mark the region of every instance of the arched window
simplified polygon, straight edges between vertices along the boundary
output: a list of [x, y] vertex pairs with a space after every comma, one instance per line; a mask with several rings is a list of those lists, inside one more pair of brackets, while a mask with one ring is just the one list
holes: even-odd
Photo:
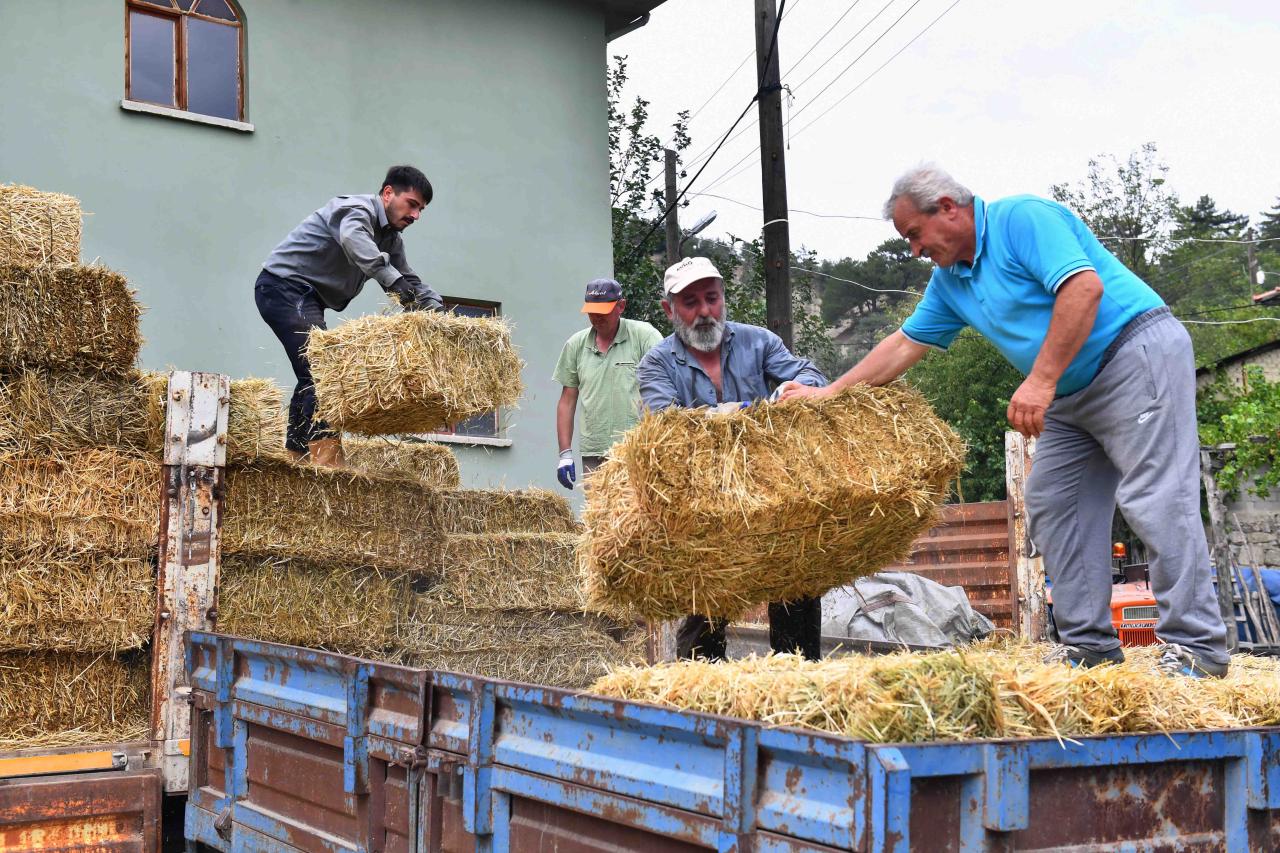
[[236, 6], [229, 0], [126, 0], [126, 99], [236, 121], [244, 121], [244, 26]]

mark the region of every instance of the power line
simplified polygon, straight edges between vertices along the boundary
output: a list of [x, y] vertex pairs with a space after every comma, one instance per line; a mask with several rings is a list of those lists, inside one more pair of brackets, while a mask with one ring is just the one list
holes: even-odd
[[861, 0], [854, 0], [845, 11], [832, 24], [788, 70], [782, 75], [785, 77], [795, 71], [804, 61], [825, 39], [839, 24], [842, 20], [850, 14], [857, 6]]
[[1280, 317], [1270, 316], [1264, 317], [1256, 317], [1247, 319], [1235, 320], [1208, 321], [1200, 320], [1180, 320], [1186, 324], [1217, 325], [1229, 325], [1244, 324], [1265, 321], [1275, 321], [1280, 322]]
[[[760, 98], [762, 86], [762, 79], [758, 74], [756, 92], [726, 133], [710, 156], [694, 176], [666, 207], [660, 216], [656, 218], [650, 229], [632, 249], [628, 256], [628, 261], [642, 250], [644, 246], [692, 187], [711, 162], [745, 115]], [[786, 0], [781, 0], [771, 39], [770, 48], [763, 67], [768, 68], [776, 49], [781, 21], [785, 12]]]
[[[793, 134], [792, 138], [810, 127], [826, 115], [880, 72], [885, 67], [927, 32], [957, 5], [961, 0], [955, 0], [948, 7], [852, 89], [821, 113], [815, 117]], [[760, 149], [758, 147], [739, 160], [719, 177], [712, 181], [708, 188], [713, 188], [734, 178], [748, 167], [742, 165]], [[803, 108], [792, 115], [787, 124], [799, 117], [807, 107], [812, 105], [821, 94], [830, 88], [830, 83]], [[902, 20], [917, 3], [914, 3], [877, 38], [877, 42]], [[850, 69], [868, 51], [864, 50], [857, 58], [838, 75], [837, 79]], [[874, 46], [874, 42], [866, 50]]]
[[1129, 241], [1156, 241], [1179, 242], [1218, 243], [1227, 244], [1248, 245], [1280, 240], [1280, 237], [1261, 238], [1249, 240], [1217, 238], [1183, 237], [1162, 236], [1158, 235], [1142, 236], [1130, 236], [1108, 235], [1106, 236], [1098, 236], [1098, 240]]
[[[692, 122], [705, 108], [728, 84], [755, 54], [754, 48], [737, 65], [710, 96], [689, 116], [688, 122]], [[686, 165], [690, 168], [696, 164], [711, 146], [703, 149], [703, 150]], [[794, 0], [792, 7], [786, 14], [790, 15], [803, 0]], [[645, 184], [646, 188], [656, 180], [658, 175]], [[778, 18], [779, 24], [784, 15], [780, 12]], [[674, 133], [670, 140], [675, 141]], [[861, 0], [855, 0], [855, 5]]]
[[[817, 68], [792, 88], [797, 89], [806, 83], [824, 67], [833, 60], [859, 36], [898, 0], [890, 0], [849, 39]], [[884, 31], [847, 66], [821, 90], [814, 97], [814, 101], [825, 92], [864, 56], [921, 0], [914, 0], [904, 13]], [[787, 126], [813, 102], [812, 100], [789, 117], [786, 123]], [[730, 168], [730, 172], [759, 150], [758, 146]], [[733, 137], [735, 139], [750, 130], [751, 124]], [[720, 182], [718, 178], [712, 185]]]
[[[870, 216], [820, 213], [795, 208], [791, 208], [789, 212], [802, 214], [818, 218], [854, 220], [868, 220], [883, 223], [883, 218], [878, 216]], [[722, 200], [754, 210], [763, 212], [763, 208], [725, 196], [707, 192], [693, 192], [688, 195], [696, 197], [708, 197]]]
[[[914, 296], [918, 298], [924, 295], [918, 291], [913, 291], [872, 287], [858, 281], [803, 267], [791, 265], [789, 268], [793, 271], [822, 277], [854, 285], [869, 291], [877, 293], [894, 293]], [[760, 258], [764, 258], [762, 254], [756, 251], [745, 241], [731, 234], [730, 239], [742, 245], [743, 250]]]

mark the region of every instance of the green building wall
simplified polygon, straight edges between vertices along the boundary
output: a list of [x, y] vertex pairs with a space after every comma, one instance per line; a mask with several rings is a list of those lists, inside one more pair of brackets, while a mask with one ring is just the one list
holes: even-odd
[[[124, 110], [124, 0], [0, 0], [0, 180], [77, 195], [87, 213], [81, 258], [97, 259], [127, 275], [145, 306], [143, 365], [271, 377], [289, 389], [293, 378], [281, 348], [254, 308], [252, 285], [265, 256], [294, 225], [333, 195], [376, 191], [386, 166], [405, 161], [426, 171], [436, 195], [421, 221], [404, 232], [410, 262], [442, 295], [500, 302], [525, 361], [525, 394], [518, 410], [503, 413], [509, 447], [455, 446], [466, 486], [555, 487], [554, 408], [560, 390], [550, 379], [561, 343], [585, 323], [579, 312], [584, 282], [611, 271], [604, 74], [605, 38], [602, 12], [570, 0], [240, 0], [247, 29], [247, 132]], [[381, 309], [385, 297], [372, 281], [359, 298], [331, 323]]]

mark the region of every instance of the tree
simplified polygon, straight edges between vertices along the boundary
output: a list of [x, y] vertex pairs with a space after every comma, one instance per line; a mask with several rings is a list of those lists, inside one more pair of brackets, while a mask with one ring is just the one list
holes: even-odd
[[[671, 330], [660, 307], [662, 272], [660, 260], [665, 253], [665, 231], [653, 227], [665, 209], [664, 182], [659, 179], [664, 167], [664, 143], [660, 137], [648, 132], [648, 101], [637, 95], [628, 111], [621, 104], [627, 77], [626, 56], [615, 56], [613, 66], [607, 70], [607, 106], [614, 275], [622, 286], [627, 299], [629, 316], [648, 321], [667, 334]], [[691, 141], [687, 130], [688, 111], [681, 111], [673, 125], [673, 147], [678, 152], [686, 151]]]
[[1231, 499], [1237, 497], [1243, 488], [1263, 498], [1280, 485], [1280, 382], [1267, 382], [1259, 365], [1245, 367], [1244, 381], [1239, 387], [1221, 376], [1199, 396], [1197, 410], [1201, 443], [1212, 445], [1230, 443], [1236, 445], [1217, 475], [1217, 481]]
[[1121, 164], [1113, 155], [1104, 155], [1090, 160], [1087, 178], [1075, 185], [1057, 184], [1050, 188], [1054, 199], [1072, 208], [1128, 268], [1144, 279], [1149, 274], [1155, 261], [1168, 248], [1168, 237], [1176, 221], [1178, 197], [1165, 183], [1168, 166], [1158, 160], [1156, 143], [1148, 142]]
[[1023, 380], [1022, 376], [991, 343], [972, 330], [964, 330], [954, 341], [946, 353], [932, 352], [905, 374], [906, 381], [915, 386], [933, 405], [938, 415], [960, 434], [968, 448], [965, 468], [958, 481], [958, 497], [967, 502], [1005, 499], [1005, 466], [1004, 435], [1008, 427], [1005, 416], [1011, 396]]
[[1276, 203], [1269, 211], [1265, 212], [1261, 215], [1260, 238], [1271, 240], [1280, 240], [1280, 197], [1278, 197]]
[[1194, 205], [1178, 207], [1175, 214], [1177, 224], [1173, 232], [1174, 238], [1185, 238], [1192, 237], [1213, 239], [1234, 238], [1239, 236], [1248, 225], [1248, 216], [1234, 213], [1228, 210], [1219, 210], [1215, 201], [1208, 194], [1200, 196]]

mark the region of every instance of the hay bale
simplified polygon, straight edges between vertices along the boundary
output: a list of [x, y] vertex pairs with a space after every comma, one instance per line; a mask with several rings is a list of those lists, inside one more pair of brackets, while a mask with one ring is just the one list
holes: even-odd
[[38, 457], [19, 454], [0, 454], [0, 543], [20, 549], [47, 547], [96, 550], [124, 557], [147, 557], [158, 545], [160, 468], [151, 460], [113, 450], [91, 449], [68, 453], [59, 457]]
[[[0, 384], [0, 447], [10, 452], [59, 454], [91, 447], [115, 448], [160, 459], [163, 449], [168, 374], [155, 372], [134, 372], [118, 377], [22, 369]], [[270, 379], [232, 379], [229, 406], [227, 454], [231, 462], [283, 455], [286, 418], [282, 408], [282, 392]]]
[[113, 447], [139, 454], [156, 454], [162, 439], [163, 421], [157, 418], [148, 388], [139, 375], [120, 377], [75, 374], [35, 369], [19, 370], [0, 385], [0, 446], [11, 452], [57, 455], [93, 447]]
[[1126, 663], [1083, 669], [1040, 662], [1050, 647], [988, 641], [964, 650], [926, 654], [901, 653], [877, 658], [852, 655], [812, 663], [790, 654], [722, 663], [688, 662], [616, 670], [592, 686], [591, 691], [607, 696], [757, 720], [772, 725], [807, 728], [875, 742], [911, 742], [981, 738], [1052, 737], [1062, 739], [1105, 734], [1144, 733], [1275, 724], [1280, 720], [1280, 668], [1275, 661], [1245, 666], [1235, 661], [1226, 680], [1171, 678], [1157, 672], [1157, 649], [1128, 649]]
[[124, 277], [101, 266], [64, 265], [56, 266], [8, 264], [0, 264], [0, 370], [12, 370], [22, 367], [40, 367], [83, 373], [94, 371], [123, 377], [131, 373], [142, 343], [139, 327], [140, 307]]
[[572, 534], [457, 534], [446, 536], [438, 580], [428, 589], [420, 589], [421, 594], [437, 601], [452, 603], [466, 610], [544, 609], [579, 612], [585, 605], [574, 566], [574, 550], [577, 537]]
[[0, 652], [0, 751], [33, 747], [53, 747], [108, 743], [146, 739], [149, 725], [149, 683], [150, 665], [147, 653], [137, 652], [121, 656], [74, 654], [50, 652]]
[[359, 656], [380, 656], [395, 647], [410, 600], [409, 575], [401, 572], [320, 564], [304, 560], [260, 559], [227, 554], [219, 570], [218, 631], [273, 642], [319, 648]]
[[44, 264], [73, 264], [79, 262], [82, 225], [82, 213], [78, 199], [69, 195], [40, 191], [28, 186], [10, 184], [0, 186], [0, 264], [17, 263]]
[[522, 647], [514, 644], [496, 650], [407, 653], [402, 656], [402, 662], [410, 666], [472, 674], [481, 676], [570, 689], [582, 689], [616, 667], [633, 666], [644, 660], [643, 640], [620, 643], [607, 635], [585, 632], [575, 641], [567, 641], [558, 646]]
[[389, 440], [384, 438], [366, 439], [347, 437], [343, 442], [347, 465], [373, 473], [397, 473], [416, 478], [426, 486], [444, 489], [458, 488], [460, 481], [458, 462], [452, 451], [443, 445], [419, 440]]
[[307, 348], [317, 394], [316, 417], [343, 431], [368, 435], [431, 432], [502, 406], [515, 405], [521, 394], [521, 363], [511, 342], [509, 326], [500, 319], [471, 318], [445, 313], [424, 311], [358, 318], [328, 330], [313, 330]]
[[402, 622], [396, 643], [397, 648], [408, 654], [435, 655], [509, 651], [513, 649], [537, 649], [545, 651], [581, 643], [587, 638], [615, 643], [633, 641], [639, 629], [621, 625], [597, 614], [528, 609], [510, 610], [464, 609], [460, 602], [428, 596], [414, 596], [406, 619]]
[[221, 541], [223, 553], [246, 556], [297, 558], [314, 562], [405, 571], [429, 571], [439, 564], [443, 538], [437, 493], [413, 481], [264, 459], [253, 464], [229, 467]]
[[442, 493], [443, 515], [442, 523], [446, 532], [452, 534], [488, 534], [521, 532], [538, 533], [575, 533], [579, 531], [579, 525], [567, 500], [559, 495], [540, 489], [516, 490], [477, 490], [468, 489]]
[[759, 404], [732, 414], [708, 416], [705, 409], [673, 409], [645, 416], [623, 439], [588, 484], [581, 562], [593, 603], [657, 618], [672, 618], [689, 612], [731, 618], [760, 603], [814, 596], [906, 558], [916, 537], [931, 526], [936, 509], [963, 463], [963, 443], [917, 392], [900, 385], [883, 388], [854, 387], [829, 400]]
[[154, 616], [155, 580], [151, 559], [143, 557], [119, 557], [91, 550], [74, 551], [39, 546], [21, 550], [0, 547], [0, 651], [31, 650], [74, 652], [113, 652], [141, 648], [151, 635]]

